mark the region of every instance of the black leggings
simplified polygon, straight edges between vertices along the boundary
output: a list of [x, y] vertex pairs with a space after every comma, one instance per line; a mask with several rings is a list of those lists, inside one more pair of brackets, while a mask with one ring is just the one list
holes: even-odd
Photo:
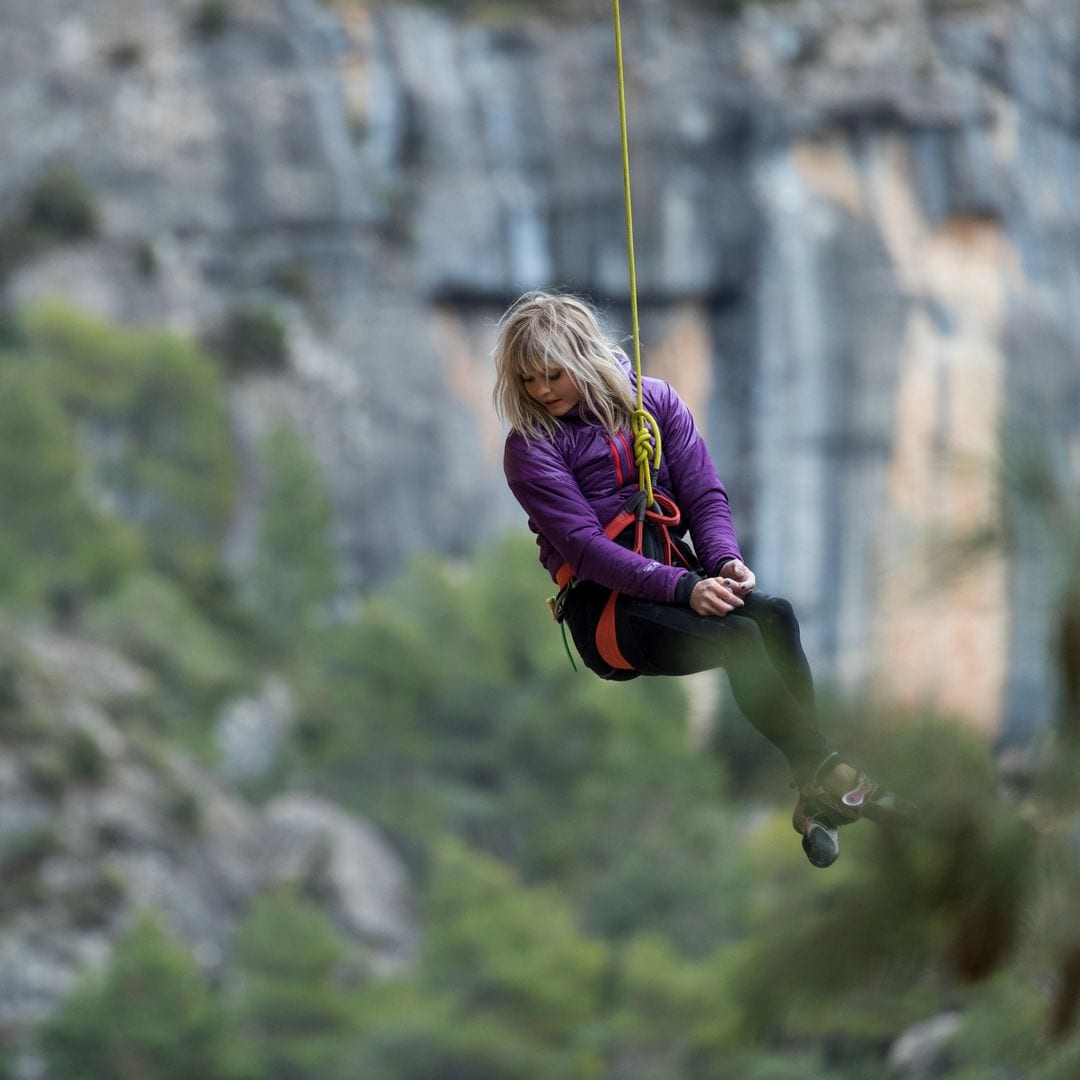
[[594, 631], [610, 591], [593, 583], [581, 582], [572, 589], [566, 605], [567, 623], [587, 667], [607, 679], [624, 679], [642, 675], [684, 675], [720, 667], [726, 670], [735, 700], [748, 721], [784, 754], [793, 769], [816, 765], [827, 755], [827, 746], [817, 727], [812, 674], [801, 643], [798, 623], [790, 602], [754, 591], [744, 598], [744, 606], [725, 616], [703, 616], [681, 606], [640, 600], [621, 595], [616, 602], [616, 636], [620, 650], [635, 672], [614, 671], [597, 653]]

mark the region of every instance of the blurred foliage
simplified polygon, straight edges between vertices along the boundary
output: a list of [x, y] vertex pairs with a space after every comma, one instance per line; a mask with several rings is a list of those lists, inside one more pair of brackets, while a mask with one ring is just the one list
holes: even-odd
[[305, 260], [295, 259], [283, 263], [275, 267], [268, 276], [268, 285], [282, 295], [301, 302], [313, 300], [315, 293], [315, 286], [311, 267]]
[[[78, 447], [79, 473], [75, 490], [66, 496], [140, 530], [151, 566], [191, 583], [212, 575], [220, 563], [220, 548], [234, 497], [236, 466], [231, 445], [222, 384], [213, 363], [184, 339], [156, 331], [118, 329], [55, 304], [42, 304], [26, 310], [20, 322], [21, 346], [3, 356], [2, 370], [23, 378], [64, 417], [54, 421], [56, 444]], [[14, 435], [7, 445], [23, 468], [31, 467], [30, 455], [21, 452]]]
[[690, 1080], [721, 1075], [734, 1038], [730, 990], [723, 964], [711, 959], [697, 963], [680, 958], [661, 936], [647, 935], [622, 947], [582, 933], [567, 898], [551, 886], [522, 887], [503, 863], [449, 840], [436, 853], [425, 913], [430, 932], [420, 965], [408, 978], [370, 987], [359, 999], [362, 1030], [356, 1075], [413, 1080], [435, 1076], [500, 1077], [639, 1077], [654, 1080]]
[[[789, 792], [742, 776], [764, 743], [756, 734], [718, 739], [711, 754], [687, 737], [685, 682], [644, 679], [613, 685], [571, 670], [542, 598], [551, 591], [530, 538], [504, 538], [464, 565], [426, 557], [348, 611], [336, 596], [331, 507], [309, 448], [288, 428], [272, 432], [257, 451], [261, 496], [252, 560], [235, 576], [221, 558], [239, 470], [229, 435], [221, 367], [188, 342], [157, 332], [119, 330], [56, 306], [40, 306], [0, 320], [0, 745], [23, 755], [33, 791], [52, 802], [114, 778], [97, 749], [66, 731], [14, 629], [50, 618], [118, 651], [154, 676], [124, 729], [210, 752], [209, 730], [221, 702], [272, 675], [285, 679], [300, 707], [290, 746], [266, 790], [313, 789], [374, 820], [405, 856], [417, 891], [424, 936], [418, 960], [404, 972], [378, 974], [326, 913], [317, 891], [269, 893], [250, 906], [211, 985], [182, 946], [144, 920], [116, 947], [106, 968], [80, 981], [39, 1033], [50, 1078], [266, 1077], [293, 1080], [495, 1080], [561, 1077], [590, 1080], [878, 1080], [899, 1034], [930, 1017], [957, 1017], [934, 1068], [947, 1080], [1011, 1076], [1064, 1080], [1080, 1066], [1080, 720], [1080, 518], [1058, 467], [1034, 454], [1013, 456], [1006, 488], [1055, 543], [1052, 659], [1062, 683], [1059, 724], [1004, 787], [987, 740], [944, 717], [892, 710], [876, 701], [826, 702], [823, 727], [876, 778], [920, 803], [923, 826], [905, 833], [862, 824], [843, 830], [841, 862], [824, 874], [806, 864], [791, 826]], [[12, 832], [0, 849], [10, 886], [2, 915], [39, 900], [38, 880], [58, 849], [50, 827]], [[103, 878], [81, 901], [80, 926], [95, 926], [124, 898], [117, 882]], [[191, 791], [173, 785], [170, 816], [194, 841], [207, 824]]]
[[208, 334], [206, 340], [207, 347], [219, 360], [229, 374], [236, 376], [252, 373], [280, 373], [288, 364], [288, 344], [285, 324], [271, 308], [262, 306], [246, 306], [237, 308], [227, 313], [220, 325]]
[[193, 603], [189, 595], [166, 577], [146, 572], [129, 575], [112, 593], [89, 606], [81, 619], [85, 632], [98, 641], [120, 651], [157, 676], [168, 733], [198, 747], [204, 746], [215, 705], [226, 697], [248, 687], [250, 676], [240, 655], [241, 644], [232, 642], [219, 626], [206, 619]]
[[51, 1080], [192, 1080], [246, 1080], [260, 1075], [245, 1061], [241, 1042], [231, 1038], [229, 1021], [187, 952], [167, 938], [154, 921], [145, 917], [116, 946], [109, 968], [104, 974], [87, 976], [42, 1029], [42, 1047]]
[[235, 1012], [256, 1053], [259, 1076], [286, 1080], [347, 1078], [341, 1067], [342, 1046], [356, 1029], [355, 1008], [342, 979], [346, 954], [345, 944], [319, 908], [285, 891], [266, 895], [256, 902], [237, 932], [235, 944]]
[[112, 68], [118, 71], [130, 69], [140, 64], [144, 57], [144, 49], [140, 42], [134, 39], [123, 39], [117, 41], [106, 50], [105, 57], [107, 64]]
[[248, 606], [273, 639], [280, 642], [295, 637], [299, 631], [314, 624], [320, 616], [325, 620], [338, 590], [336, 559], [331, 542], [333, 508], [317, 465], [302, 439], [290, 428], [282, 426], [272, 431], [257, 447], [257, 456], [264, 478], [254, 557], [244, 577], [243, 588]]
[[88, 239], [96, 235], [99, 227], [97, 206], [91, 189], [71, 162], [61, 161], [53, 164], [40, 174], [16, 202], [16, 208], [0, 222], [0, 282], [19, 266], [57, 245]]
[[237, 464], [229, 433], [224, 388], [214, 363], [186, 341], [157, 331], [120, 330], [55, 304], [42, 304], [7, 316], [0, 352], [0, 500], [5, 508], [0, 531], [0, 604], [25, 616], [47, 614], [68, 630], [84, 620], [87, 632], [124, 652], [157, 674], [162, 698], [157, 714], [168, 717], [170, 733], [177, 736], [194, 719], [204, 733], [216, 702], [244, 683], [245, 618], [237, 614], [222, 566], [223, 537], [233, 508]]
[[27, 226], [42, 236], [59, 240], [75, 240], [93, 236], [98, 230], [98, 217], [93, 198], [84, 180], [71, 163], [59, 163], [41, 175], [27, 193], [25, 220]]
[[431, 931], [420, 969], [385, 1000], [376, 1002], [374, 988], [361, 1003], [366, 1039], [357, 1075], [407, 1079], [448, 1075], [486, 1077], [595, 1076], [596, 1051], [587, 1036], [589, 1023], [598, 1013], [605, 963], [605, 947], [580, 937], [565, 901], [551, 889], [521, 889], [503, 864], [452, 843], [442, 845], [436, 854], [427, 913]]
[[153, 245], [148, 240], [141, 240], [134, 245], [131, 251], [132, 264], [138, 276], [144, 280], [149, 281], [157, 279], [160, 269], [159, 259]]
[[191, 19], [191, 28], [195, 36], [205, 41], [213, 40], [223, 33], [229, 26], [233, 18], [233, 10], [230, 0], [200, 0]]
[[491, 548], [470, 568], [451, 568], [427, 558], [417, 561], [407, 574], [364, 604], [356, 617], [325, 632], [298, 669], [304, 771], [324, 790], [383, 825], [408, 850], [420, 849], [431, 832], [446, 828], [514, 865], [526, 880], [557, 880], [582, 902], [588, 927], [612, 934], [629, 934], [642, 926], [663, 927], [688, 946], [727, 932], [725, 894], [739, 863], [717, 845], [729, 822], [719, 800], [723, 773], [690, 745], [685, 732], [683, 686], [676, 681], [644, 680], [622, 687], [572, 672], [542, 597], [550, 589], [529, 541], [513, 541]]
[[4, 361], [0, 366], [0, 502], [4, 506], [3, 527], [0, 531], [0, 598], [44, 601], [54, 592], [67, 588], [97, 592], [105, 589], [142, 558], [142, 544], [138, 532], [85, 499], [79, 489], [81, 462], [73, 423], [40, 374], [29, 362]]

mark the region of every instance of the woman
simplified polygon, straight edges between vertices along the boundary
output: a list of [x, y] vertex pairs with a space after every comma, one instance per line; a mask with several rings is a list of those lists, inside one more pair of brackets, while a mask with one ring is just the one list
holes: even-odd
[[632, 549], [633, 528], [604, 530], [636, 495], [637, 473], [629, 430], [636, 392], [632, 368], [625, 354], [604, 333], [591, 306], [571, 295], [534, 292], [519, 299], [501, 319], [496, 347], [495, 407], [510, 426], [503, 465], [510, 489], [525, 510], [540, 549], [540, 560], [560, 586], [559, 609], [587, 666], [603, 678], [685, 674], [720, 667], [727, 672], [736, 701], [748, 720], [787, 757], [799, 795], [792, 822], [815, 866], [830, 866], [839, 853], [837, 828], [862, 816], [881, 821], [904, 821], [911, 811], [830, 750], [816, 726], [812, 679], [790, 603], [759, 592], [754, 573], [742, 560], [724, 487], [688, 409], [671, 387], [657, 379], [642, 379], [643, 406], [658, 422], [664, 452], [653, 490], [678, 506], [693, 549], [676, 537], [671, 548], [662, 539], [663, 529], [647, 529], [641, 552]]

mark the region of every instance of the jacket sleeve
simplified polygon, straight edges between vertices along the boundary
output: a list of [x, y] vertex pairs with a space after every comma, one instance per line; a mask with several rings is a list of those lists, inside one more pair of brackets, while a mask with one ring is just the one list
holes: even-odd
[[688, 575], [686, 570], [667, 566], [637, 554], [608, 539], [592, 505], [587, 501], [558, 450], [549, 440], [539, 438], [528, 441], [513, 433], [507, 441], [503, 467], [511, 490], [528, 515], [531, 527], [541, 535], [570, 566], [575, 576], [637, 598], [670, 603], [683, 598], [675, 592], [681, 580]]
[[727, 493], [719, 478], [709, 450], [697, 429], [691, 412], [673, 388], [661, 382], [657, 387], [663, 406], [657, 419], [661, 429], [663, 457], [667, 465], [675, 501], [680, 508], [702, 566], [712, 575], [729, 559], [742, 558], [737, 539]]

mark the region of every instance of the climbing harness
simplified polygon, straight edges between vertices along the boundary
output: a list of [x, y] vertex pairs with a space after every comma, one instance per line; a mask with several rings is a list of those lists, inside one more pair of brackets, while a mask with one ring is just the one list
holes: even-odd
[[[646, 490], [639, 488], [623, 508], [603, 529], [609, 540], [618, 541], [632, 525], [631, 550], [644, 556], [647, 528], [652, 530], [656, 548], [656, 557], [667, 565], [675, 565], [676, 559], [691, 571], [695, 568], [689, 552], [672, 532], [681, 523], [681, 511], [673, 500], [659, 492], [653, 492], [653, 506], [646, 505]], [[620, 593], [612, 591], [606, 601], [595, 631], [595, 643], [598, 654], [609, 667], [617, 671], [634, 671], [633, 666], [624, 656], [618, 644], [615, 624], [616, 606]], [[566, 604], [577, 582], [569, 563], [564, 561], [555, 574], [559, 592], [547, 600], [553, 616], [561, 625], [564, 646], [573, 668], [577, 670], [566, 636]]]

